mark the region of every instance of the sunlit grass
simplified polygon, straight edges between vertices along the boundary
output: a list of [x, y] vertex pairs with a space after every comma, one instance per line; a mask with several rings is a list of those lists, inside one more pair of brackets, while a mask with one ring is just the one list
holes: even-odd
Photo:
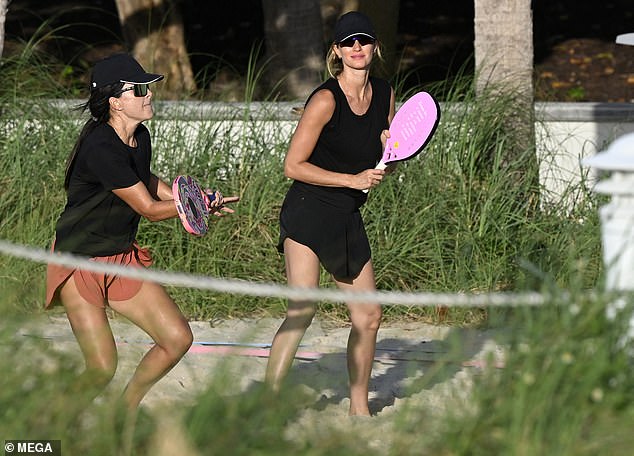
[[[476, 99], [466, 81], [461, 89], [445, 90], [461, 100], [443, 100], [441, 121], [433, 140], [417, 158], [400, 164], [386, 182], [371, 192], [363, 211], [372, 248], [379, 290], [477, 292], [538, 290], [546, 284], [591, 288], [600, 277], [601, 267], [597, 209], [590, 195], [571, 210], [555, 207], [539, 210], [539, 191], [531, 148], [509, 156], [514, 131], [505, 124], [504, 110], [513, 104], [513, 95]], [[209, 187], [242, 197], [235, 215], [213, 220], [210, 234], [200, 239], [188, 235], [177, 220], [154, 223], [142, 221], [138, 236], [141, 244], [151, 246], [157, 268], [207, 275], [284, 284], [283, 258], [276, 252], [279, 207], [290, 182], [283, 176], [282, 163], [292, 128], [280, 128], [260, 110], [257, 116], [249, 113], [248, 104], [236, 104], [231, 118], [218, 119], [189, 117], [169, 123], [161, 116], [147, 123], [153, 135], [155, 171], [169, 182], [178, 174], [191, 174]], [[64, 162], [78, 132], [81, 116], [67, 107], [50, 106], [44, 98], [28, 100], [4, 96], [0, 158], [2, 187], [0, 237], [13, 242], [48, 248], [53, 240], [54, 224], [65, 202], [62, 186]], [[170, 290], [187, 315], [194, 318], [280, 313], [285, 305], [281, 300], [241, 297], [177, 288]], [[38, 308], [44, 276], [42, 267], [2, 257], [5, 283], [24, 287], [25, 299], [14, 308]], [[386, 315], [423, 318], [434, 322], [440, 317], [459, 324], [473, 324], [486, 320], [485, 310], [452, 310], [439, 313], [435, 307], [406, 309], [396, 305], [386, 309]], [[340, 305], [323, 304], [325, 313], [341, 311]], [[517, 180], [519, 173], [533, 178]], [[253, 85], [260, 80], [254, 71]], [[178, 118], [178, 107], [170, 110]]]
[[[447, 379], [442, 360], [427, 370], [422, 383], [414, 384], [395, 414], [379, 415], [367, 424], [347, 422], [321, 426], [319, 439], [289, 438], [288, 431], [317, 406], [298, 390], [276, 399], [257, 385], [236, 395], [231, 380], [219, 374], [195, 400], [165, 414], [171, 421], [143, 412], [132, 437], [124, 439], [115, 399], [107, 394], [80, 414], [62, 394], [80, 367], [78, 357], [65, 354], [46, 342], [16, 337], [16, 330], [42, 308], [46, 266], [4, 255], [0, 256], [0, 307], [4, 315], [0, 328], [0, 426], [6, 438], [63, 439], [64, 454], [161, 454], [156, 448], [179, 441], [181, 454], [442, 455], [626, 455], [631, 450], [634, 419], [631, 343], [621, 339], [627, 317], [606, 320], [605, 306], [613, 297], [600, 295], [602, 270], [596, 201], [589, 194], [572, 209], [566, 206], [541, 208], [535, 179], [516, 180], [518, 173], [535, 177], [529, 149], [508, 155], [514, 132], [502, 121], [513, 97], [475, 98], [468, 83], [460, 88], [444, 88], [442, 120], [434, 138], [421, 156], [400, 165], [384, 184], [370, 192], [364, 212], [380, 290], [463, 292], [514, 291], [547, 291], [554, 297], [541, 307], [489, 310], [391, 306], [385, 308], [386, 318], [496, 328], [504, 351], [504, 368], [480, 370], [466, 386], [435, 388]], [[140, 224], [139, 243], [151, 246], [158, 269], [284, 284], [283, 258], [276, 252], [279, 208], [289, 183], [282, 175], [282, 161], [290, 134], [253, 119], [237, 104], [231, 131], [216, 120], [200, 118], [193, 134], [192, 122], [176, 121], [176, 127], [159, 120], [148, 122], [154, 141], [156, 170], [168, 181], [180, 173], [191, 173], [205, 185], [242, 196], [235, 215], [214, 221], [210, 235], [197, 239], [185, 233], [178, 220]], [[52, 241], [55, 222], [66, 200], [62, 187], [64, 161], [80, 129], [77, 113], [48, 104], [48, 96], [68, 97], [66, 90], [52, 84], [35, 100], [16, 96], [16, 87], [3, 85], [0, 102], [0, 239], [47, 249]], [[284, 301], [170, 287], [170, 292], [191, 320], [283, 314]], [[45, 71], [33, 53], [1, 68], [13, 85], [21, 69], [28, 80]], [[320, 309], [322, 318], [344, 318], [341, 304], [324, 302]], [[439, 395], [444, 407], [430, 408], [415, 397]], [[260, 79], [254, 67], [253, 85]], [[332, 286], [324, 273], [323, 285]]]

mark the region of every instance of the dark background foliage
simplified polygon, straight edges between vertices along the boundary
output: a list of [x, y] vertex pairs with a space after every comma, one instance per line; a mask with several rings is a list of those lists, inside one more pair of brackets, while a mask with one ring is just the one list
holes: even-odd
[[[552, 101], [576, 101], [631, 102], [634, 98], [634, 47], [615, 44], [616, 34], [634, 32], [634, 9], [631, 0], [609, 0], [598, 2], [571, 0], [533, 0], [535, 75], [535, 95], [537, 100]], [[398, 29], [399, 33], [398, 47], [403, 73], [409, 74], [407, 85], [421, 85], [453, 77], [461, 71], [473, 70], [473, 0], [433, 1], [401, 0]], [[47, 52], [81, 72], [101, 55], [121, 49], [123, 40], [114, 0], [79, 1], [75, 0], [14, 0], [10, 3], [6, 26], [6, 52], [10, 53], [20, 40], [28, 40], [46, 19], [50, 19], [49, 28], [72, 25], [55, 33], [72, 40], [51, 40], [43, 44]], [[185, 33], [194, 73], [200, 75], [207, 65], [220, 60], [234, 71], [245, 72], [254, 43], [264, 41], [261, 0], [215, 1], [183, 0], [179, 3], [185, 24]], [[230, 80], [232, 73], [219, 71], [214, 77]]]

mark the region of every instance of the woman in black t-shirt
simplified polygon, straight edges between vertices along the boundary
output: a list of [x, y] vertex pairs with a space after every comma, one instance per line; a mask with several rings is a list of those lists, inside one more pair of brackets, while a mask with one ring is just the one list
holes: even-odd
[[[280, 215], [280, 238], [278, 248], [285, 256], [288, 285], [299, 287], [319, 287], [320, 263], [331, 274], [338, 288], [355, 291], [375, 291], [375, 280], [369, 244], [359, 209], [365, 203], [367, 196], [362, 190], [378, 186], [386, 171], [373, 169], [380, 158], [394, 112], [394, 93], [387, 81], [369, 76], [371, 62], [379, 47], [372, 25], [366, 15], [351, 11], [340, 18], [335, 27], [335, 36], [327, 60], [332, 77], [311, 93], [291, 141], [284, 164], [285, 175], [294, 180], [285, 198]], [[352, 325], [348, 343], [348, 369], [350, 385], [350, 415], [370, 415], [368, 404], [368, 389], [382, 311], [379, 304], [356, 302], [347, 303]], [[295, 355], [299, 344], [315, 313], [315, 302], [308, 300], [289, 300], [286, 318], [274, 338], [266, 373], [266, 382], [274, 391], [278, 391]]]
[[[170, 186], [150, 171], [151, 145], [149, 132], [142, 122], [153, 118], [152, 94], [148, 84], [161, 80], [163, 75], [146, 73], [136, 60], [127, 54], [117, 54], [98, 62], [93, 68], [89, 99], [84, 108], [88, 108], [92, 117], [85, 125], [67, 162], [65, 181], [67, 203], [57, 223], [54, 250], [91, 257], [94, 261], [134, 267], [148, 267], [152, 262], [149, 251], [135, 242], [140, 217], [156, 222], [178, 216]], [[123, 402], [130, 411], [135, 410], [147, 391], [176, 364], [187, 351], [192, 343], [192, 332], [186, 319], [162, 286], [157, 283], [51, 264], [47, 270], [47, 287], [46, 308], [60, 299], [85, 359], [86, 368], [72, 390], [90, 400], [113, 378], [117, 365], [117, 350], [106, 312], [107, 305], [141, 328], [154, 340], [155, 344], [142, 359], [124, 391]], [[223, 199], [218, 192], [212, 213], [232, 212], [224, 203], [238, 201], [235, 197]]]

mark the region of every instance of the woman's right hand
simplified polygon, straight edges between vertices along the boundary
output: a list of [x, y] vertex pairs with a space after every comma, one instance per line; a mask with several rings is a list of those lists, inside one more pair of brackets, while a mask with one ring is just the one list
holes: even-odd
[[352, 176], [350, 187], [356, 189], [360, 190], [364, 190], [369, 189], [375, 187], [380, 184], [385, 174], [385, 170], [372, 168], [373, 169], [367, 169], [357, 174]]

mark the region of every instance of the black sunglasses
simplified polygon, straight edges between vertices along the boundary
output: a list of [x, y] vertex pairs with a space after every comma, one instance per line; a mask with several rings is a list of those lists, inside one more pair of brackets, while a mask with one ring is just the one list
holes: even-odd
[[144, 97], [147, 95], [149, 88], [149, 84], [133, 84], [133, 86], [118, 91], [117, 94], [120, 94], [127, 91], [133, 90], [134, 92], [134, 96], [137, 97]]
[[342, 41], [338, 43], [339, 47], [353, 47], [355, 42], [358, 41], [361, 46], [363, 46], [375, 43], [375, 39], [368, 36], [362, 35], [357, 36], [353, 36]]

